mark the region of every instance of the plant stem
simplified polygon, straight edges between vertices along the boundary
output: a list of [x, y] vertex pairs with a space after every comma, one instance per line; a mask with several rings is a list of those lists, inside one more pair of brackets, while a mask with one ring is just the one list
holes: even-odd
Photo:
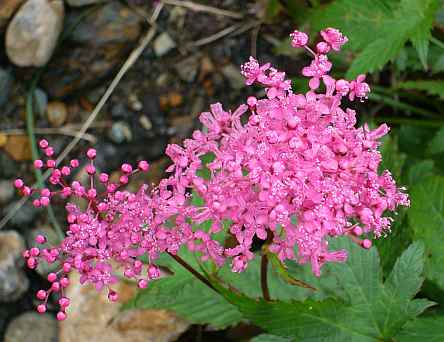
[[430, 40], [433, 43], [439, 47], [444, 49], [444, 43], [436, 38], [435, 37], [431, 37]]
[[215, 292], [219, 293], [214, 286], [210, 283], [208, 279], [206, 278], [180, 257], [169, 252], [167, 252], [172, 258], [188, 271], [194, 276], [208, 287], [215, 291]]
[[269, 291], [267, 278], [268, 270], [268, 257], [266, 253], [263, 253], [261, 259], [261, 273], [260, 277], [261, 281], [261, 287], [264, 300], [269, 301], [271, 301], [270, 293]]
[[444, 121], [432, 120], [411, 119], [402, 117], [388, 117], [376, 115], [372, 119], [377, 122], [382, 123], [402, 124], [409, 125], [424, 127], [428, 127], [439, 128], [443, 126], [444, 126]]
[[369, 94], [369, 100], [379, 102], [381, 102], [387, 105], [403, 110], [409, 111], [423, 116], [426, 117], [436, 118], [437, 114], [427, 110], [414, 106], [404, 103], [384, 95], [380, 94], [372, 93], [373, 94]]
[[[39, 159], [39, 155], [36, 141], [35, 137], [34, 126], [33, 103], [33, 99], [36, 86], [40, 77], [42, 73], [42, 68], [36, 72], [26, 96], [26, 125], [29, 142], [31, 146], [31, 151], [33, 160]], [[60, 241], [64, 239], [64, 234], [56, 218], [51, 205], [47, 206], [48, 217]], [[35, 174], [39, 188], [44, 188], [44, 182], [42, 174], [40, 170], [34, 169]]]

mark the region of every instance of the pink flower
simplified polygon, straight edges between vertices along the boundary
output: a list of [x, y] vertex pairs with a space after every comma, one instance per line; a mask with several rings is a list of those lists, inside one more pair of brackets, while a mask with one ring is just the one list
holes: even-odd
[[343, 45], [348, 42], [348, 38], [342, 34], [339, 30], [332, 28], [328, 28], [322, 31], [321, 30], [321, 35], [324, 40], [330, 45], [332, 49], [339, 52], [342, 46]]
[[254, 83], [256, 80], [260, 80], [261, 77], [263, 77], [265, 71], [269, 69], [270, 65], [269, 63], [268, 63], [264, 65], [260, 66], [258, 62], [255, 58], [251, 57], [250, 56], [249, 62], [246, 63], [241, 66], [241, 73], [246, 79], [246, 85], [250, 85]]
[[[66, 204], [67, 235], [59, 245], [48, 248], [32, 248], [22, 253], [29, 268], [36, 268], [40, 262], [59, 263], [61, 268], [48, 276], [50, 287], [37, 293], [37, 298], [45, 303], [52, 292], [59, 296], [59, 319], [65, 319], [69, 300], [63, 296], [63, 288], [69, 285], [68, 272], [79, 272], [81, 283], [92, 283], [98, 291], [106, 287], [110, 301], [118, 300], [118, 295], [112, 288], [121, 275], [135, 280], [142, 289], [160, 275], [156, 261], [162, 253], [177, 254], [182, 245], [198, 255], [202, 261], [211, 260], [221, 267], [228, 259], [233, 272], [243, 272], [255, 255], [252, 243], [257, 240], [270, 240], [270, 251], [284, 262], [289, 259], [311, 264], [313, 273], [319, 277], [323, 265], [328, 262], [345, 262], [348, 252], [329, 250], [327, 239], [344, 235], [363, 248], [371, 248], [371, 240], [360, 237], [364, 233], [378, 237], [390, 231], [391, 218], [385, 213], [410, 204], [403, 188], [399, 188], [388, 169], [380, 173], [381, 154], [378, 150], [381, 138], [390, 130], [385, 124], [371, 131], [367, 125], [356, 127], [356, 112], [341, 103], [344, 97], [365, 99], [370, 89], [362, 74], [355, 81], [337, 80], [329, 75], [332, 65], [326, 54], [330, 48], [337, 50], [348, 40], [336, 29], [327, 29], [321, 33], [326, 43], [318, 44], [317, 53], [306, 47], [313, 56], [312, 62], [301, 73], [308, 77], [311, 90], [304, 94], [294, 93], [284, 73], [266, 64], [262, 66], [252, 57], [241, 69], [247, 84], [258, 83], [264, 87], [267, 97], [260, 99], [251, 97], [234, 111], [225, 110], [220, 103], [212, 104], [209, 111], [199, 115], [204, 129], [197, 131], [181, 145], [169, 144], [165, 152], [173, 164], [166, 170], [170, 175], [161, 180], [158, 186], [142, 185], [136, 193], [124, 189], [131, 176], [149, 169], [148, 162], [139, 162], [137, 168], [123, 163], [118, 183], [112, 183], [108, 174], [97, 174], [95, 165], [96, 151], [91, 149], [87, 151], [86, 182], [70, 181], [71, 170], [80, 166], [79, 160], [71, 160], [68, 166], [57, 167], [55, 159], [35, 163], [36, 168], [47, 168], [50, 173], [48, 188], [39, 191], [29, 187], [20, 179], [15, 181], [15, 188], [25, 196], [32, 196], [36, 207], [48, 206], [59, 195], [63, 200], [71, 196], [85, 202], [84, 207], [70, 202]], [[229, 248], [218, 242], [216, 235], [221, 232], [232, 235], [234, 242]], [[298, 46], [306, 44], [304, 33], [294, 31], [293, 38]], [[55, 152], [44, 139], [39, 145], [51, 159]], [[46, 312], [46, 304], [39, 304], [37, 311]], [[148, 265], [139, 261], [142, 255], [149, 259]], [[39, 235], [37, 242], [43, 244], [47, 240]], [[194, 196], [199, 196], [199, 205], [195, 205]], [[325, 86], [323, 91], [319, 90], [321, 79]], [[211, 161], [204, 165], [209, 156]]]
[[360, 75], [359, 75], [355, 81], [351, 81], [350, 84], [350, 89], [349, 98], [352, 102], [356, 96], [357, 97], [361, 99], [367, 98], [368, 93], [370, 92], [370, 88], [368, 84], [364, 82], [366, 76], [362, 74]]
[[306, 33], [295, 30], [290, 34], [291, 40], [292, 38], [291, 44], [294, 48], [298, 48], [303, 47], [308, 43], [308, 36]]

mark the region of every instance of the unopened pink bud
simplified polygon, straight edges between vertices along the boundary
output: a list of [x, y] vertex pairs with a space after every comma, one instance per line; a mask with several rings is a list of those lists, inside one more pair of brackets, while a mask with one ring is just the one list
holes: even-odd
[[40, 252], [39, 248], [35, 247], [33, 247], [28, 251], [30, 251], [30, 255], [35, 257], [39, 256]]
[[308, 42], [308, 36], [306, 33], [299, 31], [295, 30], [290, 34], [291, 40], [292, 38], [291, 45], [295, 48], [299, 48], [305, 46]]
[[14, 186], [18, 189], [20, 189], [24, 186], [24, 182], [20, 179], [16, 179], [14, 182]]
[[61, 298], [60, 298], [58, 302], [61, 307], [64, 308], [68, 307], [70, 305], [70, 301], [67, 297], [63, 297]]
[[69, 279], [65, 277], [60, 280], [60, 285], [64, 288], [68, 287], [70, 283]]
[[71, 269], [71, 267], [72, 267], [70, 263], [66, 263], [66, 261], [63, 265], [63, 270], [65, 273], [69, 273]]
[[47, 292], [43, 290], [39, 290], [36, 294], [36, 297], [40, 300], [45, 300], [47, 296]]
[[120, 183], [123, 184], [127, 184], [128, 182], [128, 177], [124, 175], [122, 175], [119, 179]]
[[62, 321], [66, 319], [66, 313], [61, 311], [57, 313], [56, 317], [58, 321]]
[[108, 299], [112, 302], [116, 302], [118, 300], [118, 296], [117, 292], [116, 292], [112, 290], [110, 290], [108, 294]]
[[61, 170], [62, 175], [65, 176], [69, 176], [71, 172], [71, 169], [69, 167], [65, 166], [63, 166]]
[[55, 160], [50, 159], [46, 161], [46, 166], [49, 168], [55, 168], [56, 164]]
[[38, 159], [39, 160], [35, 160], [33, 164], [36, 169], [40, 169], [42, 168], [44, 164], [43, 161]]
[[148, 281], [144, 279], [140, 279], [138, 282], [138, 287], [142, 289], [143, 289], [147, 288], [148, 284]]
[[49, 205], [50, 201], [51, 200], [47, 197], [41, 197], [40, 200], [40, 204], [45, 207]]
[[256, 106], [258, 101], [256, 97], [252, 96], [250, 96], [249, 98], [248, 96], [247, 102], [248, 106], [253, 107], [255, 107]]
[[87, 165], [86, 168], [86, 172], [90, 175], [94, 175], [96, 172], [96, 168], [92, 165]]
[[40, 234], [35, 237], [35, 241], [40, 244], [42, 244], [46, 243], [46, 237]]
[[147, 172], [149, 169], [149, 163], [147, 161], [143, 160], [138, 163], [138, 169], [142, 171], [143, 172]]
[[72, 168], [76, 168], [79, 167], [79, 161], [76, 159], [74, 159], [70, 161], [70, 165]]
[[35, 269], [37, 265], [37, 262], [35, 258], [33, 257], [29, 257], [27, 261], [27, 264], [28, 268], [33, 269]]
[[54, 272], [50, 273], [49, 273], [47, 277], [47, 280], [52, 283], [56, 281], [57, 277], [56, 273], [52, 273]]
[[31, 188], [30, 188], [26, 186], [25, 185], [22, 189], [22, 194], [25, 196], [30, 196], [32, 192]]
[[41, 304], [37, 306], [37, 311], [42, 314], [46, 312], [46, 305], [42, 304]]
[[372, 244], [372, 241], [368, 239], [364, 239], [361, 244], [362, 247], [366, 249], [367, 249], [371, 248]]
[[43, 139], [39, 141], [39, 144], [40, 148], [45, 149], [49, 146], [49, 144], [47, 140]]
[[44, 151], [45, 155], [48, 157], [52, 157], [54, 154], [55, 153], [53, 148], [51, 147], [47, 147]]
[[121, 168], [122, 172], [126, 173], [128, 174], [132, 172], [132, 166], [130, 164], [124, 163], [126, 164], [122, 164]]
[[99, 176], [99, 181], [102, 183], [107, 183], [109, 179], [109, 175], [105, 173], [101, 173]]
[[87, 157], [92, 160], [93, 159], [95, 159], [96, 155], [97, 154], [95, 149], [91, 148], [89, 149], [88, 149], [87, 153]]

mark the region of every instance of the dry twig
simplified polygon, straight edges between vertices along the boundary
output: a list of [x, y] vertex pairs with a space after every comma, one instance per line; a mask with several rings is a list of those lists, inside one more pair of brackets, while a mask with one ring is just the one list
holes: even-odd
[[181, 0], [162, 0], [162, 3], [166, 5], [171, 5], [176, 6], [183, 7], [196, 12], [204, 12], [228, 17], [236, 19], [243, 19], [243, 14], [225, 10], [210, 6], [197, 3], [191, 1]]

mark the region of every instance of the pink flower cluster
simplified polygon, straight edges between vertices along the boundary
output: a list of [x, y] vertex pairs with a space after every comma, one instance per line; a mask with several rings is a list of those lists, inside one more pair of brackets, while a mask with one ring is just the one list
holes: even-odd
[[[330, 51], [338, 51], [347, 40], [338, 30], [329, 28], [321, 32], [322, 41], [317, 43], [315, 52], [307, 46], [309, 36], [297, 30], [291, 34], [293, 47], [306, 49], [314, 58], [301, 72], [309, 78], [310, 91], [305, 94], [294, 93], [284, 73], [267, 64], [261, 65], [253, 57], [240, 68], [248, 86], [257, 83], [265, 87], [266, 99], [251, 98], [233, 112], [224, 110], [221, 104], [213, 104], [210, 111], [200, 115], [204, 129], [193, 133], [192, 138], [184, 140], [183, 146], [170, 144], [166, 151], [173, 163], [167, 170], [171, 175], [151, 190], [144, 184], [136, 194], [122, 190], [133, 173], [148, 170], [148, 163], [142, 160], [134, 171], [130, 164], [122, 164], [119, 183], [111, 183], [107, 174], [97, 174], [94, 166], [95, 150], [91, 149], [86, 153], [90, 163], [84, 168], [90, 177], [87, 185], [68, 180], [73, 168], [79, 167], [78, 160], [71, 160], [68, 166], [57, 168], [54, 159], [33, 162], [36, 168], [46, 167], [52, 171], [49, 181], [57, 189], [32, 190], [19, 179], [14, 184], [26, 196], [38, 195], [33, 202], [36, 207], [48, 205], [56, 195], [66, 199], [75, 196], [86, 201], [85, 209], [71, 203], [66, 204], [68, 228], [66, 237], [59, 246], [47, 249], [32, 248], [24, 253], [29, 268], [35, 268], [41, 259], [49, 263], [61, 262], [61, 270], [49, 275], [50, 289], [38, 291], [37, 297], [45, 302], [37, 310], [44, 313], [49, 293], [60, 293], [58, 319], [64, 319], [69, 301], [63, 294], [63, 290], [69, 283], [68, 274], [73, 268], [81, 274], [81, 282], [94, 283], [97, 289], [108, 288], [110, 300], [117, 300], [117, 294], [110, 288], [117, 280], [118, 266], [125, 277], [138, 279], [139, 287], [145, 288], [150, 280], [159, 277], [159, 270], [155, 263], [160, 253], [176, 254], [182, 245], [221, 266], [229, 259], [233, 272], [242, 272], [256, 255], [252, 252], [253, 239], [267, 240], [271, 250], [283, 261], [289, 259], [311, 264], [314, 274], [319, 276], [322, 265], [327, 262], [344, 262], [348, 252], [328, 250], [328, 238], [345, 235], [364, 248], [371, 248], [370, 236], [379, 237], [390, 230], [391, 218], [384, 215], [386, 211], [394, 211], [400, 205], [409, 206], [408, 196], [397, 187], [389, 171], [377, 173], [381, 159], [378, 140], [390, 130], [385, 124], [371, 131], [367, 125], [356, 128], [356, 112], [349, 108], [341, 108], [341, 99], [365, 99], [370, 89], [363, 74], [351, 81], [335, 79], [328, 75], [332, 65], [327, 56]], [[238, 243], [229, 249], [218, 242], [214, 235], [222, 231], [233, 236]], [[47, 157], [52, 159], [54, 151], [44, 139], [40, 145]], [[194, 227], [205, 222], [211, 222], [209, 230]], [[193, 205], [196, 195], [201, 199], [203, 205]], [[205, 165], [201, 160], [209, 157], [213, 160]], [[39, 236], [36, 242], [45, 243], [45, 237]], [[141, 262], [141, 256], [147, 257], [148, 263]], [[319, 91], [322, 81], [325, 91]], [[204, 169], [210, 176], [203, 176]]]

